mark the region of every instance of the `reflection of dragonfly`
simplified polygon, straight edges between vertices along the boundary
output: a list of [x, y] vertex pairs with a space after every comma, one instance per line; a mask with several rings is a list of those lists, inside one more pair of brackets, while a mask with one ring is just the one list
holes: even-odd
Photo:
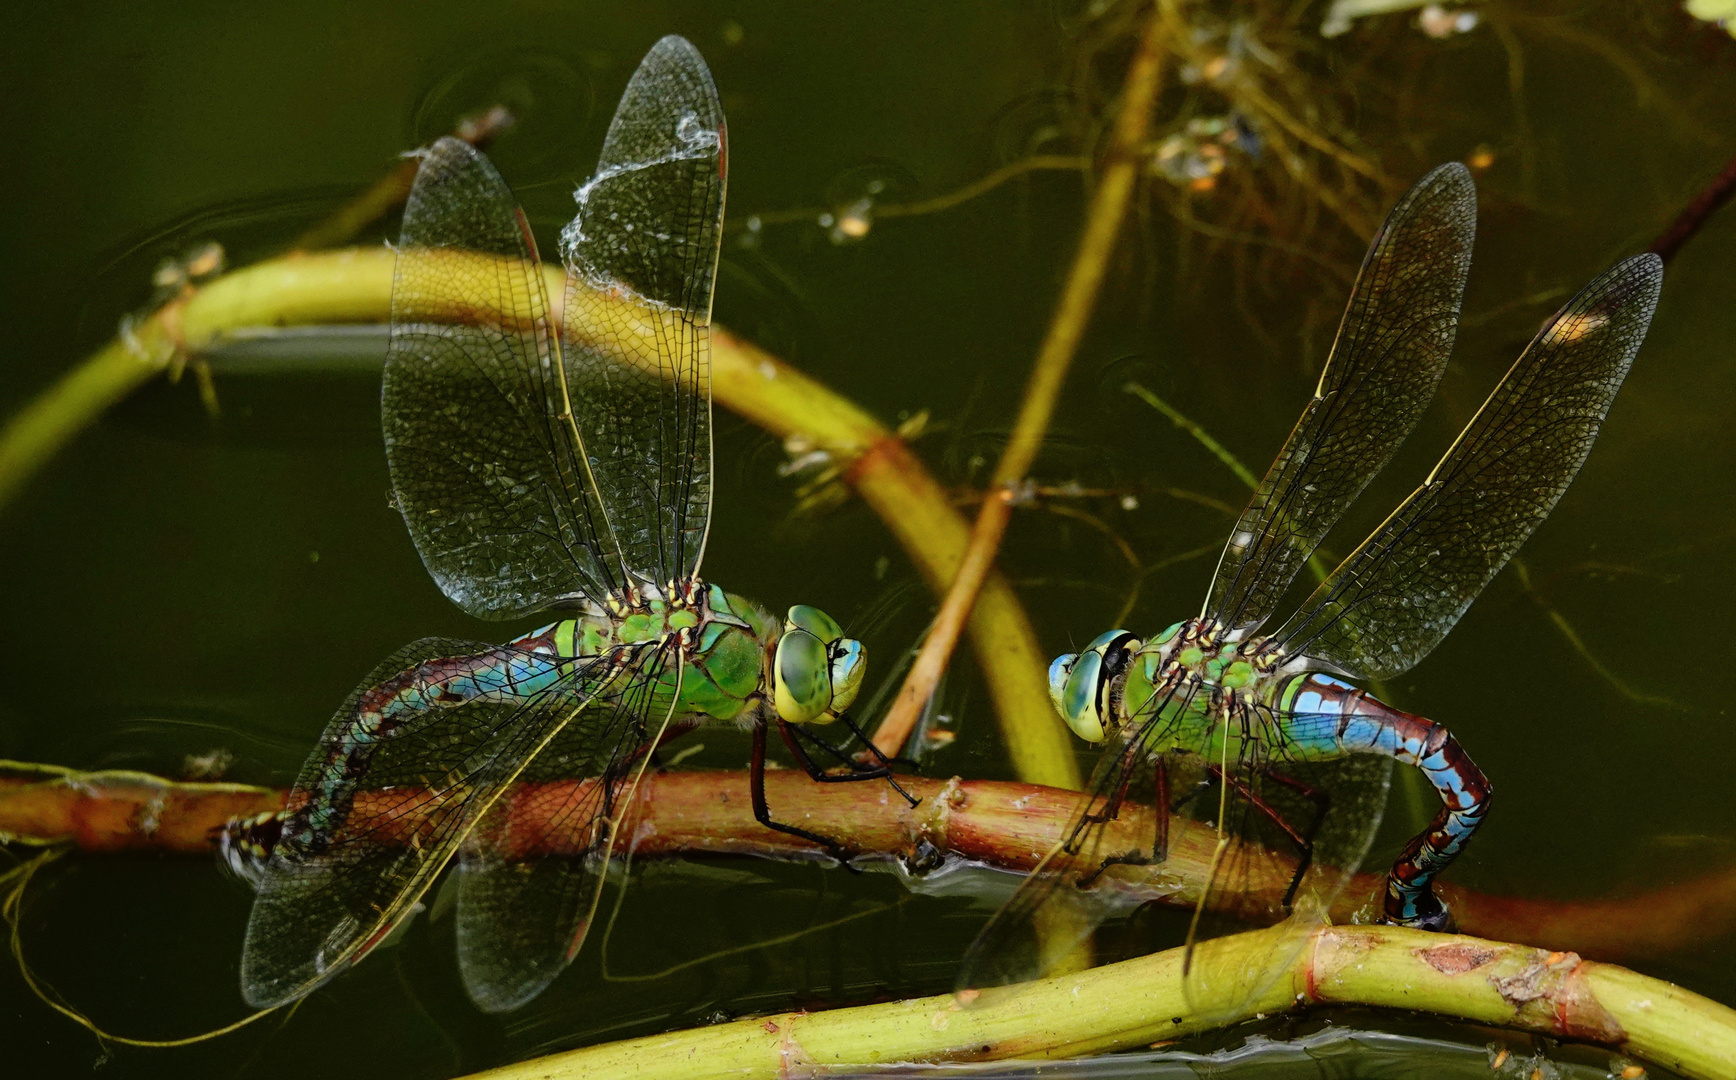
[[1230, 1011], [1265, 987], [1265, 982], [1304, 938], [1305, 917], [1266, 939], [1275, 955], [1251, 966], [1243, 944], [1214, 944], [1206, 917], [1272, 922], [1285, 913], [1321, 917], [1363, 857], [1378, 823], [1393, 760], [1418, 767], [1443, 798], [1439, 816], [1404, 850], [1387, 879], [1383, 917], [1388, 922], [1433, 929], [1452, 925], [1431, 881], [1458, 854], [1486, 813], [1491, 787], [1444, 727], [1392, 708], [1336, 676], [1383, 680], [1404, 673], [1430, 652], [1554, 505], [1579, 468], [1648, 328], [1661, 281], [1661, 262], [1649, 255], [1623, 262], [1580, 291], [1534, 339], [1424, 483], [1273, 633], [1261, 630], [1317, 544], [1404, 439], [1429, 401], [1451, 350], [1474, 233], [1475, 196], [1467, 170], [1448, 164], [1423, 179], [1396, 207], [1370, 247], [1317, 392], [1229, 538], [1202, 614], [1144, 641], [1112, 630], [1050, 668], [1055, 704], [1077, 735], [1107, 745], [1089, 790], [1061, 842], [978, 939], [966, 966], [965, 985], [986, 985], [1039, 973], [1066, 950], [1065, 926], [1083, 933], [1138, 894], [1133, 866], [1160, 861], [1179, 844], [1193, 847], [1213, 868], [1189, 932], [1185, 987], [1198, 1008]]
[[[490, 1011], [511, 1008], [537, 994], [578, 951], [594, 910], [623, 811], [658, 742], [712, 718], [753, 728], [752, 810], [761, 822], [846, 855], [834, 841], [770, 818], [763, 792], [766, 727], [772, 723], [815, 778], [854, 780], [888, 775], [884, 767], [857, 766], [805, 728], [841, 718], [863, 679], [864, 651], [824, 612], [797, 605], [783, 622], [698, 578], [712, 496], [708, 331], [725, 190], [725, 125], [708, 70], [689, 42], [669, 36], [651, 50], [626, 88], [593, 179], [578, 190], [579, 213], [561, 236], [567, 278], [563, 323], [557, 323], [527, 224], [493, 166], [463, 142], [443, 138], [424, 156], [404, 217], [383, 396], [385, 438], [396, 500], [425, 564], [445, 593], [472, 615], [496, 620], [565, 607], [569, 617], [503, 645], [426, 638], [385, 660], [339, 710], [301, 771], [282, 814], [231, 824], [224, 838], [230, 860], [259, 885], [242, 956], [242, 989], [250, 1003], [268, 1007], [300, 997], [367, 953], [412, 911], [443, 866], [462, 847], [458, 924], [461, 967], [472, 998]], [[830, 750], [854, 770], [840, 777], [823, 774], [799, 739]], [[537, 785], [530, 780], [597, 776], [591, 784]]]

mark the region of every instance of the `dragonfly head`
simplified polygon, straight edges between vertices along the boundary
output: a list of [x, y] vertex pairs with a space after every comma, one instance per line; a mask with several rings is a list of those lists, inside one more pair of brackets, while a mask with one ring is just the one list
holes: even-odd
[[1054, 660], [1049, 669], [1050, 694], [1056, 709], [1072, 731], [1086, 742], [1101, 743], [1118, 723], [1113, 711], [1117, 681], [1143, 643], [1124, 630], [1112, 630], [1099, 636], [1081, 653], [1064, 655]]
[[865, 671], [865, 651], [859, 641], [847, 638], [838, 623], [819, 609], [799, 604], [790, 609], [776, 647], [773, 664], [773, 703], [779, 717], [790, 724], [829, 723], [850, 706], [858, 693]]

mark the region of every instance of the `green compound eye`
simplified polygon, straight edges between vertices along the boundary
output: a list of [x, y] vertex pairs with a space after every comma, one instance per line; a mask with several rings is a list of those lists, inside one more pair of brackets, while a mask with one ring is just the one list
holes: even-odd
[[831, 711], [838, 713], [848, 709], [856, 697], [866, 672], [865, 650], [860, 642], [847, 638], [830, 646], [831, 658], [830, 667], [832, 691]]
[[774, 707], [781, 718], [787, 722], [801, 724], [809, 722], [827, 711], [833, 700], [829, 659], [826, 644], [817, 636], [804, 629], [789, 629], [780, 639], [774, 656]]
[[1092, 743], [1102, 742], [1117, 720], [1112, 716], [1105, 716], [1103, 711], [1111, 695], [1107, 693], [1112, 682], [1125, 674], [1128, 665], [1141, 648], [1141, 642], [1122, 629], [1100, 633], [1081, 654], [1060, 656], [1051, 664], [1049, 675], [1051, 697], [1064, 721], [1080, 738]]
[[806, 631], [828, 645], [838, 641], [844, 637], [844, 632], [837, 622], [824, 612], [817, 608], [805, 605], [796, 605], [789, 609], [785, 622], [786, 631], [799, 629]]
[[1103, 741], [1105, 735], [1103, 719], [1099, 710], [1102, 657], [1099, 652], [1087, 652], [1079, 655], [1062, 692], [1062, 717], [1075, 734], [1087, 742], [1095, 743]]

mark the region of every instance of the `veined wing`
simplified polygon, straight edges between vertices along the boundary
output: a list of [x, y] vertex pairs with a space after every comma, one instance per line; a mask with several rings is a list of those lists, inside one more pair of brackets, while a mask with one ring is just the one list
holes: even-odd
[[1394, 207], [1370, 246], [1314, 396], [1235, 527], [1220, 561], [1204, 612], [1233, 629], [1256, 628], [1267, 619], [1299, 569], [1333, 525], [1405, 439], [1431, 398], [1452, 348], [1474, 236], [1476, 205], [1471, 176], [1461, 164], [1449, 163], [1429, 173]]
[[1421, 486], [1341, 564], [1273, 638], [1291, 654], [1307, 654], [1363, 678], [1390, 678], [1410, 669], [1440, 642], [1484, 587], [1550, 512], [1588, 455], [1602, 421], [1645, 337], [1661, 286], [1662, 262], [1650, 253], [1623, 262], [1593, 281], [1563, 307], [1536, 336]]
[[[1084, 795], [1078, 800], [1060, 839], [980, 932], [963, 959], [958, 984], [960, 990], [983, 989], [1041, 978], [1083, 965], [1080, 954], [1099, 925], [1146, 902], [1173, 894], [1180, 886], [1170, 883], [1154, 884], [1146, 864], [1158, 849], [1173, 849], [1160, 830], [1165, 799], [1156, 789], [1155, 759], [1142, 738], [1153, 725], [1127, 725], [1109, 737]], [[1110, 859], [1128, 860], [1135, 865], [1105, 864]]]
[[[1380, 822], [1391, 762], [1367, 757], [1320, 764], [1302, 760], [1298, 745], [1335, 730], [1337, 715], [1289, 714], [1281, 727], [1264, 711], [1250, 728], [1268, 733], [1231, 751], [1181, 739], [1172, 720], [1188, 703], [1167, 692], [1144, 723], [1126, 725], [1111, 739], [1088, 788], [1059, 843], [985, 928], [966, 955], [961, 988], [981, 988], [1058, 974], [1093, 930], [1109, 919], [1153, 900], [1194, 914], [1177, 920], [1169, 940], [1148, 943], [1154, 947], [1188, 946], [1183, 987], [1195, 1009], [1214, 1015], [1233, 1013], [1279, 975], [1354, 875]], [[1252, 939], [1219, 940], [1234, 931], [1283, 922], [1285, 927]], [[1297, 877], [1305, 837], [1313, 864]], [[1116, 819], [1105, 817], [1119, 791]]]
[[338, 711], [298, 777], [287, 804], [279, 840], [259, 870], [259, 888], [249, 920], [242, 961], [242, 990], [249, 1004], [265, 1009], [296, 1000], [365, 955], [408, 915], [467, 834], [547, 740], [582, 712], [597, 679], [608, 678], [608, 665], [525, 654], [526, 664], [546, 663], [565, 671], [551, 688], [517, 701], [481, 698], [402, 714], [395, 725], [360, 733], [355, 722], [363, 699], [390, 680], [419, 677], [429, 664], [454, 657], [501, 653], [498, 647], [444, 639], [425, 639], [401, 650], [379, 666]]
[[[1257, 705], [1250, 713], [1250, 728], [1264, 733], [1234, 756], [1212, 763], [1204, 753], [1177, 759], [1173, 782], [1195, 782], [1196, 798], [1177, 806], [1177, 832], [1196, 847], [1211, 843], [1210, 870], [1188, 933], [1182, 985], [1192, 1011], [1208, 1018], [1234, 1015], [1286, 973], [1315, 928], [1328, 917], [1364, 859], [1382, 820], [1392, 769], [1392, 759], [1358, 754], [1325, 761], [1310, 760], [1309, 747], [1331, 742], [1336, 733], [1340, 713], [1274, 712]], [[1256, 934], [1240, 933], [1252, 927], [1271, 927]], [[1297, 874], [1305, 851], [1308, 865]]]
[[531, 1001], [568, 966], [585, 941], [610, 864], [618, 825], [629, 811], [639, 777], [660, 734], [685, 718], [673, 716], [670, 687], [679, 685], [680, 660], [666, 647], [643, 659], [629, 684], [611, 687], [608, 699], [594, 701], [580, 721], [565, 726], [520, 776], [518, 785], [493, 808], [467, 842], [461, 855], [457, 925], [458, 956], [464, 981], [472, 1000], [486, 1012], [505, 1012]]
[[619, 586], [617, 549], [586, 475], [584, 448], [568, 421], [559, 349], [533, 239], [507, 187], [487, 159], [462, 141], [443, 137], [426, 153], [406, 205], [394, 280], [391, 336], [381, 395], [386, 452], [398, 506], [429, 572], [448, 597], [475, 617], [505, 619], [543, 610], [564, 598], [583, 596], [598, 600]]
[[708, 530], [711, 495], [711, 405], [708, 337], [716, 266], [719, 258], [726, 169], [726, 127], [710, 75], [697, 50], [683, 38], [670, 35], [657, 43], [641, 63], [624, 94], [606, 139], [595, 176], [575, 193], [580, 211], [561, 236], [567, 283], [564, 323], [566, 379], [571, 399], [571, 421], [589, 449], [591, 475], [619, 544], [626, 571], [660, 586], [696, 575]]

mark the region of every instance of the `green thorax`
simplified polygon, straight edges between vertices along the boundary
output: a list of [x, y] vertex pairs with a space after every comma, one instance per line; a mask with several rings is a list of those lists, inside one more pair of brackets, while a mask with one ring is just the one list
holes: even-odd
[[[613, 612], [597, 608], [551, 627], [556, 651], [562, 656], [600, 656], [626, 646], [653, 642], [686, 629], [688, 643], [680, 663], [678, 715], [700, 714], [726, 720], [737, 718], [748, 706], [764, 698], [771, 655], [781, 628], [769, 614], [745, 599], [711, 585], [699, 593], [697, 604], [656, 598], [645, 601], [638, 610]], [[665, 663], [653, 691], [652, 711], [668, 710], [677, 675], [675, 662]]]
[[[1263, 638], [1238, 640], [1216, 621], [1200, 619], [1175, 624], [1143, 645], [1128, 664], [1118, 698], [1118, 721], [1148, 730], [1153, 752], [1181, 747], [1212, 756], [1225, 749], [1223, 743], [1258, 737], [1267, 727], [1259, 718], [1268, 716], [1291, 672], [1282, 665], [1283, 654]], [[1154, 711], [1161, 714], [1158, 723], [1151, 723]], [[1227, 748], [1234, 757], [1236, 747]]]

